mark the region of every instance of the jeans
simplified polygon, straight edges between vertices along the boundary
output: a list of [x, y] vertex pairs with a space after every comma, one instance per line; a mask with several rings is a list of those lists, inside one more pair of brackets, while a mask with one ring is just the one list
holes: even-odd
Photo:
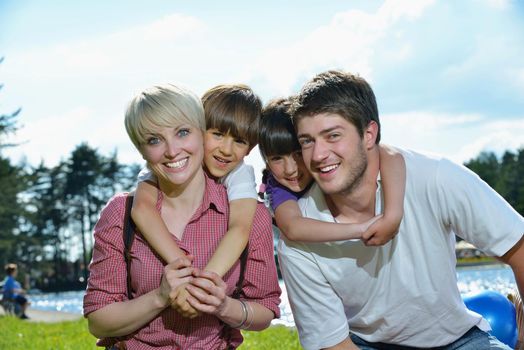
[[[448, 345], [432, 348], [436, 350], [488, 350], [493, 349], [508, 350], [512, 350], [510, 347], [504, 344], [492, 336], [475, 326], [454, 342]], [[351, 339], [361, 350], [415, 350], [419, 348], [381, 343], [375, 343], [367, 342], [361, 338], [351, 333]]]

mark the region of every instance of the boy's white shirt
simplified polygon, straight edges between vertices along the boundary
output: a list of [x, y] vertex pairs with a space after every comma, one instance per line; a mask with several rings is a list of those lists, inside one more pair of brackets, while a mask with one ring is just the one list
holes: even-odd
[[258, 199], [258, 194], [256, 190], [256, 183], [254, 169], [251, 165], [246, 164], [242, 160], [229, 174], [219, 180], [220, 183], [224, 184], [227, 190], [228, 199], [230, 202], [239, 199]]
[[[242, 160], [229, 174], [224, 177], [219, 179], [219, 182], [223, 184], [226, 188], [229, 202], [239, 199], [258, 199], [258, 194], [256, 190], [256, 183], [254, 169], [251, 165], [246, 164]], [[137, 182], [150, 181], [156, 181], [156, 177], [151, 170], [146, 167], [142, 168], [137, 177]]]

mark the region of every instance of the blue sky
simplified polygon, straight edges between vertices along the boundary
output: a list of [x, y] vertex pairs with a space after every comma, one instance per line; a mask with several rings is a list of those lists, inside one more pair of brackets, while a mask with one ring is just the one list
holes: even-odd
[[[125, 134], [123, 119], [125, 105], [139, 89], [161, 82], [181, 83], [200, 95], [215, 84], [241, 82], [250, 85], [264, 101], [294, 93], [315, 74], [328, 69], [337, 68], [360, 74], [371, 83], [376, 93], [381, 117], [383, 142], [399, 146], [439, 153], [459, 162], [475, 157], [482, 149], [498, 152], [524, 147], [524, 2], [515, 0], [411, 1], [320, 1], [306, 0], [249, 2], [243, 1], [36, 1], [0, 0], [0, 56], [6, 57], [0, 67], [0, 112], [5, 113], [23, 107], [19, 120], [22, 127], [11, 141], [22, 142], [20, 146], [3, 152], [16, 161], [24, 156], [33, 165], [43, 160], [49, 167], [68, 157], [75, 146], [84, 141], [104, 154], [117, 150], [121, 162], [141, 162], [140, 157]], [[260, 168], [262, 162], [256, 149], [247, 161]]]

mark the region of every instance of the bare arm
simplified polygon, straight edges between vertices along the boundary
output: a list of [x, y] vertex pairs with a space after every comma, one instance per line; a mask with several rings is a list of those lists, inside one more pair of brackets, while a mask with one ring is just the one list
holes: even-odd
[[281, 231], [288, 239], [293, 241], [314, 242], [322, 242], [355, 239], [360, 239], [362, 235], [371, 224], [376, 221], [379, 217], [375, 217], [361, 224], [332, 223], [303, 217], [297, 202], [293, 200], [288, 200], [276, 207], [275, 214], [275, 218], [277, 225]]
[[184, 252], [177, 246], [172, 237], [159, 213], [156, 209], [157, 191], [153, 185], [145, 182], [140, 182], [135, 193], [131, 215], [135, 223], [148, 242], [159, 255], [168, 263], [172, 262], [177, 259], [185, 256]]
[[169, 304], [160, 295], [159, 289], [156, 289], [135, 299], [111, 304], [91, 313], [87, 317], [90, 332], [96, 337], [101, 338], [123, 336], [131, 333], [148, 323], [161, 311]]
[[380, 166], [381, 178], [383, 183], [384, 199], [384, 214], [382, 218], [369, 227], [362, 237], [365, 244], [369, 246], [382, 245], [386, 243], [394, 237], [398, 232], [399, 226], [403, 216], [403, 203], [405, 191], [406, 175], [406, 170], [403, 156], [398, 152], [384, 145], [379, 145], [380, 159]]
[[242, 324], [242, 329], [257, 331], [267, 328], [274, 316], [272, 311], [260, 304], [250, 301], [244, 301], [245, 309], [243, 307], [241, 302], [226, 295], [227, 284], [215, 273], [208, 271], [196, 272], [196, 277], [187, 288], [191, 295], [187, 299], [193, 307], [201, 312], [214, 315], [231, 326], [238, 327]]
[[131, 333], [148, 323], [170, 304], [170, 298], [176, 298], [181, 286], [188, 283], [192, 278], [193, 270], [190, 259], [179, 259], [165, 267], [160, 287], [149, 292], [134, 299], [110, 304], [89, 314], [87, 317], [90, 332], [96, 337], [101, 338], [123, 336]]
[[13, 288], [12, 291], [14, 294], [25, 294], [26, 292], [26, 290], [22, 288]]
[[[180, 258], [184, 258], [185, 254], [177, 245], [174, 241], [160, 214], [156, 209], [157, 191], [154, 185], [144, 182], [140, 182], [137, 187], [131, 213], [134, 221], [148, 242], [152, 247], [168, 264]], [[185, 301], [188, 294], [184, 289], [179, 293], [177, 298], [172, 300], [172, 307], [180, 314], [185, 317], [194, 318], [199, 314]]]
[[228, 230], [220, 242], [217, 248], [205, 269], [216, 273], [221, 277], [225, 275], [229, 270], [238, 260], [242, 252], [247, 245], [257, 205], [257, 200], [249, 198], [230, 201], [229, 226]]
[[353, 343], [349, 337], [340, 343], [336, 345], [331, 347], [325, 348], [323, 349], [330, 350], [358, 350], [359, 348]]
[[524, 235], [515, 246], [511, 248], [508, 252], [498, 259], [507, 264], [512, 268], [515, 278], [516, 282], [521, 298], [524, 296]]
[[[274, 316], [273, 312], [262, 305], [255, 302], [244, 301], [248, 311], [246, 324], [242, 329], [253, 331], [260, 331], [269, 327]], [[218, 316], [221, 320], [231, 325], [235, 325], [240, 322], [242, 314], [242, 308], [239, 300], [228, 297], [228, 306], [224, 311], [222, 315]]]

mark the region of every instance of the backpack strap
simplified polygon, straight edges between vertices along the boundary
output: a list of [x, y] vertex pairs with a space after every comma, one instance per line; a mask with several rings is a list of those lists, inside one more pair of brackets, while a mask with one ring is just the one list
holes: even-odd
[[243, 251], [240, 256], [240, 270], [239, 279], [236, 284], [236, 287], [232, 295], [233, 298], [238, 299], [240, 295], [242, 288], [244, 280], [245, 274], [245, 270], [248, 256], [248, 252], [249, 244], [248, 244]]
[[136, 226], [131, 217], [131, 210], [133, 202], [134, 197], [132, 194], [128, 194], [126, 198], [125, 212], [124, 217], [123, 229], [124, 251], [124, 258], [126, 263], [127, 279], [127, 293], [128, 299], [133, 299], [132, 293], [130, 268], [131, 262], [131, 256], [130, 251], [134, 240], [135, 230]]

